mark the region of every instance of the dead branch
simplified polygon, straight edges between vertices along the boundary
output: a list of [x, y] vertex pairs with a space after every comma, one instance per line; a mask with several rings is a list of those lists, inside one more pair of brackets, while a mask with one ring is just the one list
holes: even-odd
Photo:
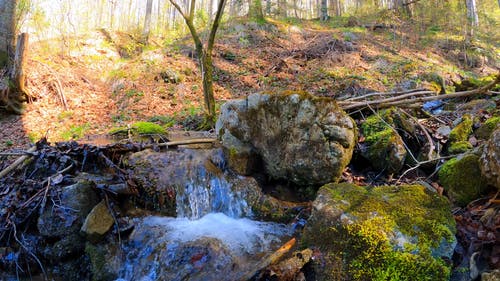
[[[369, 106], [373, 106], [377, 108], [385, 108], [395, 106], [397, 106], [420, 103], [428, 101], [445, 99], [458, 98], [466, 97], [478, 94], [493, 94], [495, 93], [488, 91], [496, 85], [500, 83], [500, 73], [498, 73], [495, 80], [484, 86], [477, 89], [453, 93], [442, 95], [437, 95], [437, 93], [432, 91], [427, 91], [413, 92], [393, 97], [375, 100], [360, 102], [341, 101], [337, 103], [345, 110], [357, 109]], [[423, 96], [423, 95], [433, 94], [433, 96]]]
[[36, 148], [37, 147], [33, 146], [27, 152], [26, 150], [26, 154], [21, 156], [15, 161], [10, 165], [0, 172], [0, 178], [2, 178], [4, 177], [18, 166], [24, 162], [24, 161], [30, 157], [31, 153], [35, 152]]
[[58, 75], [57, 74], [51, 67], [44, 63], [40, 61], [34, 59], [32, 60], [40, 64], [46, 68], [53, 77], [53, 78], [55, 81], [56, 90], [58, 94], [60, 100], [64, 107], [66, 111], [69, 110], [69, 109], [65, 95], [63, 91], [62, 83], [61, 82]]

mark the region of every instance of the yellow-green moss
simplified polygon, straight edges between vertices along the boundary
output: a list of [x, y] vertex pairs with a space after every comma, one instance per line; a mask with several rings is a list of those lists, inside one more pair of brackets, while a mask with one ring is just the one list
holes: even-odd
[[462, 116], [462, 120], [450, 133], [449, 137], [449, 141], [452, 143], [454, 142], [467, 141], [470, 134], [472, 133], [472, 129], [473, 121], [470, 115], [466, 114]]
[[494, 131], [500, 122], [500, 117], [498, 116], [494, 116], [485, 121], [483, 125], [476, 130], [475, 135], [479, 138], [484, 139], [488, 139], [493, 131]]
[[448, 194], [452, 201], [461, 206], [464, 206], [473, 200], [477, 198], [486, 191], [487, 187], [486, 181], [482, 176], [479, 165], [479, 156], [472, 154], [467, 154], [460, 158], [455, 158], [451, 159], [444, 164], [439, 171], [438, 175], [441, 183]]
[[452, 143], [448, 149], [448, 152], [451, 154], [458, 154], [463, 153], [473, 148], [472, 144], [470, 142], [466, 141], [458, 141], [460, 142], [456, 142]]
[[152, 134], [162, 135], [166, 134], [166, 130], [161, 126], [155, 123], [150, 122], [146, 122], [140, 121], [142, 122], [137, 122], [130, 125], [130, 129], [128, 128], [126, 127], [122, 127], [114, 128], [109, 131], [109, 134], [115, 135], [116, 134], [125, 134], [130, 130], [130, 131], [133, 135], [154, 135]]
[[[329, 271], [322, 277], [331, 280], [449, 280], [450, 267], [440, 258], [440, 254], [433, 253], [443, 241], [454, 242], [455, 224], [448, 201], [443, 197], [428, 191], [425, 187], [418, 185], [374, 187], [362, 187], [346, 183], [324, 185], [320, 191], [320, 195], [327, 195], [331, 198], [330, 207], [342, 210], [341, 222], [329, 227], [314, 222], [310, 229], [306, 230], [304, 246], [319, 246], [321, 250], [328, 253], [326, 263], [330, 266], [336, 266], [335, 270]], [[395, 239], [398, 232], [408, 241], [402, 246], [397, 244]]]

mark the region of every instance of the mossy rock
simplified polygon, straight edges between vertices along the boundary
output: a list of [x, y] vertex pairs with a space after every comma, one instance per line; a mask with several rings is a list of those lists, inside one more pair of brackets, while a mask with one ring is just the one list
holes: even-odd
[[362, 151], [362, 155], [370, 161], [373, 167], [379, 170], [383, 170], [390, 174], [398, 172], [403, 167], [407, 153], [403, 140], [396, 130], [396, 128], [409, 133], [414, 132], [415, 128], [398, 110], [391, 108], [391, 109], [380, 111], [378, 114], [368, 117], [361, 126], [365, 141], [369, 145], [366, 149]]
[[420, 185], [369, 187], [362, 187], [347, 183], [329, 184], [321, 187], [313, 204], [313, 213], [307, 225], [301, 244], [306, 247], [316, 247], [323, 253], [324, 265], [314, 266], [318, 280], [449, 280], [450, 266], [445, 260], [451, 258], [456, 243], [455, 232], [455, 224], [448, 200]]
[[85, 248], [85, 254], [89, 257], [90, 261], [90, 266], [92, 278], [92, 281], [108, 281], [115, 280], [118, 276], [117, 277], [116, 267], [114, 271], [112, 266], [110, 264], [110, 257], [107, 249], [102, 245], [95, 245], [87, 241]]
[[462, 115], [462, 121], [451, 130], [448, 141], [449, 145], [448, 148], [448, 152], [451, 154], [458, 153], [462, 153], [466, 151], [468, 147], [472, 148], [471, 143], [467, 144], [469, 136], [472, 132], [473, 120], [469, 114]]
[[140, 121], [140, 122], [133, 123], [129, 128], [127, 127], [122, 127], [111, 129], [108, 134], [115, 135], [125, 135], [130, 132], [133, 136], [150, 135], [165, 135], [167, 134], [166, 129], [156, 123]]
[[465, 206], [470, 202], [478, 198], [487, 191], [486, 179], [481, 174], [479, 163], [479, 156], [469, 153], [456, 158], [451, 159], [442, 166], [438, 173], [440, 182], [443, 186], [451, 200], [459, 206]]
[[480, 139], [487, 140], [500, 123], [500, 116], [495, 116], [488, 119], [476, 130], [475, 135]]

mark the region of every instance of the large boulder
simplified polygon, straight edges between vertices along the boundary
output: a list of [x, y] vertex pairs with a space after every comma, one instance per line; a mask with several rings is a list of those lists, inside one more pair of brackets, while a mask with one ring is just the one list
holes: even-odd
[[497, 126], [497, 128], [492, 134], [490, 139], [485, 146], [483, 150], [483, 153], [480, 159], [480, 163], [481, 171], [488, 183], [500, 189], [500, 126]]
[[233, 159], [249, 158], [247, 155], [252, 152], [259, 156], [263, 161], [265, 169], [269, 176], [275, 179], [286, 179], [299, 185], [319, 185], [337, 180], [345, 166], [350, 162], [357, 135], [355, 122], [331, 99], [315, 97], [309, 94], [292, 92], [279, 94], [253, 94], [242, 100], [235, 100], [228, 102], [222, 106], [220, 116], [216, 124], [216, 130], [230, 161], [230, 167], [236, 167], [236, 171], [248, 172], [249, 162], [234, 162]]
[[486, 179], [482, 176], [480, 168], [479, 156], [473, 153], [466, 153], [447, 161], [440, 169], [438, 173], [440, 183], [441, 183], [448, 195], [451, 201], [458, 205], [463, 207], [467, 205], [467, 204], [485, 194], [488, 190]]
[[397, 276], [397, 280], [449, 280], [450, 266], [445, 260], [451, 258], [456, 243], [455, 232], [455, 222], [451, 213], [450, 205], [447, 199], [419, 185], [364, 187], [346, 183], [341, 184], [329, 184], [321, 187], [313, 204], [312, 214], [307, 224], [303, 238], [302, 245], [316, 248], [321, 254], [322, 259], [317, 259], [313, 266], [318, 280], [391, 280]]

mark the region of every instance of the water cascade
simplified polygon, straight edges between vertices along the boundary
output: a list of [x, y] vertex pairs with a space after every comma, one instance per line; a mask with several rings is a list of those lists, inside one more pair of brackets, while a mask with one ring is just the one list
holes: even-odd
[[120, 280], [238, 280], [255, 270], [258, 263], [282, 244], [284, 239], [290, 237], [291, 229], [287, 225], [251, 220], [252, 213], [246, 198], [256, 192], [244, 188], [244, 178], [224, 171], [224, 163], [214, 151], [185, 150], [182, 157], [183, 161], [173, 163], [172, 158], [179, 159], [178, 155], [163, 155], [170, 160], [161, 162], [155, 159], [155, 163], [175, 164], [175, 169], [165, 169], [161, 176], [178, 176], [173, 180], [176, 196], [176, 209], [177, 217], [169, 217], [149, 216], [138, 219], [125, 247], [126, 259], [120, 272]]

